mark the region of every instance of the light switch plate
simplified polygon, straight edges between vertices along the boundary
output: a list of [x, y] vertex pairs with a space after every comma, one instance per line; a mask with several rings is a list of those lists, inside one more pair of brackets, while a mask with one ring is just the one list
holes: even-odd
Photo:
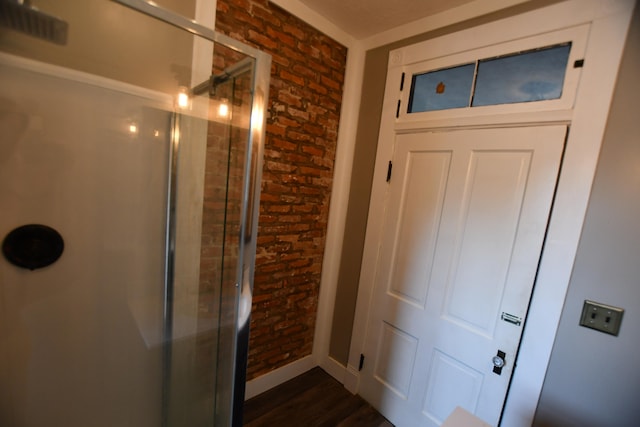
[[621, 308], [611, 306], [593, 301], [585, 300], [580, 321], [580, 325], [617, 336], [619, 332], [622, 317], [624, 310]]

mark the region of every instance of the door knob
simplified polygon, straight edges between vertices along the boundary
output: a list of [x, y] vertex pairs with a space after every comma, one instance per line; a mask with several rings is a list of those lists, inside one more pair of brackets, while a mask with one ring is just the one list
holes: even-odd
[[492, 358], [493, 368], [493, 372], [499, 375], [501, 375], [502, 368], [504, 367], [506, 363], [505, 358], [506, 354], [500, 350], [498, 350], [497, 355]]

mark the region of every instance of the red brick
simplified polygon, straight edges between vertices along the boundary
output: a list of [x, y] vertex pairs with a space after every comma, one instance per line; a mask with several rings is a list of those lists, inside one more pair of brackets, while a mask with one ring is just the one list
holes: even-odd
[[320, 58], [320, 51], [314, 46], [306, 42], [302, 42], [297, 44], [297, 48], [302, 52], [303, 52], [311, 57], [311, 58], [318, 59]]
[[[269, 133], [273, 135], [277, 135], [281, 137], [285, 136], [286, 130], [286, 126], [283, 126], [279, 124], [281, 123], [276, 124], [272, 123], [267, 123], [266, 129], [268, 133]], [[280, 122], [280, 119], [278, 119], [278, 122]]]
[[289, 59], [286, 57], [277, 53], [278, 52], [271, 52], [272, 58], [272, 70], [275, 65], [280, 65], [285, 67], [289, 67], [291, 63]]
[[319, 147], [314, 146], [310, 145], [307, 145], [302, 147], [302, 151], [306, 153], [310, 154], [314, 156], [323, 156], [325, 151], [325, 150]]
[[280, 42], [291, 47], [296, 47], [296, 42], [294, 38], [273, 27], [268, 27], [266, 31], [267, 35], [271, 38], [276, 39]]
[[293, 94], [288, 91], [279, 91], [277, 94], [277, 100], [287, 105], [299, 107], [302, 106], [301, 97]]
[[325, 76], [321, 76], [321, 81], [322, 85], [333, 89], [336, 91], [340, 91], [341, 90], [341, 86], [339, 83], [332, 79]]
[[263, 33], [265, 29], [264, 22], [263, 20], [256, 18], [241, 11], [237, 11], [234, 13], [234, 17], [239, 23], [247, 24], [259, 32]]
[[[283, 29], [285, 32], [290, 34], [294, 36], [300, 40], [307, 40], [307, 33], [304, 28], [305, 26], [302, 22], [298, 21], [298, 25], [297, 26], [291, 25], [293, 24], [286, 23], [283, 25]], [[308, 27], [306, 30], [308, 31]]]
[[313, 140], [313, 138], [311, 134], [301, 132], [293, 131], [289, 131], [288, 133], [287, 131], [287, 136], [290, 140], [300, 142], [300, 141], [309, 142]]
[[[322, 94], [320, 95], [325, 95], [329, 92], [328, 89], [320, 84], [317, 84], [313, 82], [309, 82], [308, 87], [315, 91], [317, 93]], [[323, 108], [324, 111], [327, 111], [327, 108]]]
[[279, 74], [280, 77], [284, 80], [288, 82], [296, 84], [302, 86], [305, 84], [305, 80], [302, 76], [294, 74], [286, 70], [281, 70]]
[[305, 131], [312, 135], [319, 136], [323, 135], [325, 132], [325, 128], [322, 126], [314, 124], [308, 122], [304, 124], [303, 129]]
[[309, 120], [309, 114], [308, 112], [299, 110], [299, 109], [291, 107], [287, 109], [287, 112], [292, 116], [306, 121]]
[[254, 4], [252, 8], [252, 12], [255, 17], [274, 27], [281, 27], [282, 23], [280, 19], [266, 8], [258, 6]]
[[248, 40], [256, 42], [260, 46], [267, 49], [275, 49], [277, 46], [277, 42], [262, 34], [257, 32], [251, 29], [248, 32]]
[[292, 71], [299, 75], [304, 76], [312, 81], [317, 81], [321, 77], [317, 70], [313, 68], [309, 68], [308, 66], [300, 64], [296, 64], [292, 67]]
[[307, 60], [307, 58], [304, 53], [299, 51], [299, 50], [291, 48], [287, 46], [283, 46], [280, 53], [284, 55], [285, 57], [289, 58], [290, 61], [293, 61], [303, 63]]
[[270, 171], [279, 172], [291, 172], [295, 170], [296, 166], [294, 165], [281, 163], [279, 162], [269, 161], [265, 163], [265, 168]]
[[283, 125], [283, 127], [292, 128], [297, 128], [301, 126], [299, 122], [296, 121], [283, 116], [279, 116], [277, 120], [278, 120], [278, 124]]
[[287, 151], [295, 151], [298, 147], [296, 143], [289, 141], [285, 139], [275, 138], [272, 139], [272, 144], [273, 146], [281, 149]]

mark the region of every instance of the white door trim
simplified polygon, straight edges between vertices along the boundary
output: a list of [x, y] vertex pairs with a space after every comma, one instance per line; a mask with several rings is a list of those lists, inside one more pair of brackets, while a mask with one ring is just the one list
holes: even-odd
[[[526, 426], [532, 423], [543, 383], [565, 298], [582, 227], [620, 61], [635, 0], [571, 0], [521, 15], [421, 43], [419, 47], [431, 52], [443, 48], [443, 54], [449, 54], [456, 49], [464, 50], [471, 40], [488, 44], [505, 41], [582, 24], [590, 24], [589, 40], [585, 55], [585, 63], [574, 106], [570, 116], [571, 128], [548, 233], [526, 327], [524, 331], [518, 363], [504, 409], [503, 426]], [[387, 163], [391, 156], [393, 138], [382, 138], [377, 151], [374, 180], [363, 258], [354, 326], [345, 386], [356, 392], [358, 387], [358, 365], [364, 343], [375, 272], [383, 214], [374, 208], [384, 205], [384, 191], [376, 191], [379, 186], [385, 185]], [[399, 83], [397, 74], [389, 73], [386, 92], [396, 93]], [[396, 97], [386, 96], [382, 114], [396, 110]], [[380, 136], [393, 134], [393, 121], [382, 120]]]

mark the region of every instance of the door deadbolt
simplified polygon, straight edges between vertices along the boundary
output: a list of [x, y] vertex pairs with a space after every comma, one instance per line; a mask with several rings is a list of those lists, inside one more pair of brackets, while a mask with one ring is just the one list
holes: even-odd
[[492, 358], [493, 368], [493, 372], [501, 376], [502, 368], [505, 366], [506, 362], [505, 360], [506, 354], [500, 350], [498, 350], [497, 355]]

